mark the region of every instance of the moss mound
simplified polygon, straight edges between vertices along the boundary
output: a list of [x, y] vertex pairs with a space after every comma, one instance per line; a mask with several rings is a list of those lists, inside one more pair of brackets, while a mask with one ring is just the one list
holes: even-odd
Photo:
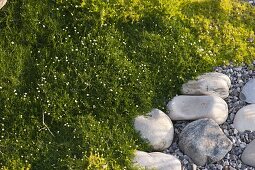
[[180, 85], [187, 80], [205, 71], [210, 71], [212, 67], [232, 61], [236, 63], [253, 61], [255, 56], [254, 34], [255, 16], [255, 10], [248, 4], [233, 0], [157, 0], [148, 1], [142, 0], [117, 0], [111, 1], [91, 0], [87, 1], [63, 0], [50, 1], [44, 0], [10, 0], [0, 12], [0, 124], [1, 128], [0, 145], [0, 167], [6, 169], [131, 169], [131, 162], [132, 154], [135, 149], [149, 151], [150, 147], [145, 143], [133, 129], [133, 118], [154, 108], [158, 108], [164, 111], [166, 102], [179, 92]]

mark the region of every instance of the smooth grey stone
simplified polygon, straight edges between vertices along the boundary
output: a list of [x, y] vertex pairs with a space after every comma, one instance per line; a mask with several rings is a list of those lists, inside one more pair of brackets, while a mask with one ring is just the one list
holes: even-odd
[[153, 110], [145, 115], [139, 116], [135, 118], [134, 126], [135, 126], [136, 131], [140, 132], [142, 138], [146, 139], [153, 148], [153, 149], [157, 151], [161, 151], [168, 148], [171, 144], [173, 140], [174, 132], [174, 128], [171, 120], [165, 113], [158, 109], [153, 109]]
[[221, 98], [217, 96], [195, 96], [182, 95], [174, 97], [167, 105], [168, 113], [168, 114], [172, 121], [173, 120], [194, 120], [204, 118], [210, 118], [214, 120], [219, 124], [221, 124], [225, 122], [228, 116], [228, 106], [226, 102]]
[[255, 104], [253, 104], [245, 106], [238, 111], [235, 116], [233, 123], [234, 127], [240, 132], [244, 132], [245, 130], [249, 130], [254, 131], [255, 129]]
[[194, 80], [191, 80], [186, 83], [182, 85], [182, 92], [183, 94], [196, 95], [214, 95], [218, 96], [222, 98], [227, 98], [229, 95], [229, 89], [231, 85], [231, 83], [230, 79], [227, 75], [220, 73], [214, 72], [210, 72], [212, 73], [207, 73], [202, 75], [198, 77]]
[[255, 79], [252, 79], [248, 81], [243, 87], [240, 93], [239, 98], [244, 101], [248, 103], [255, 103]]
[[254, 140], [250, 143], [249, 143], [245, 149], [242, 154], [241, 159], [243, 162], [244, 163], [250, 166], [255, 167], [255, 140]]
[[215, 121], [211, 119], [206, 118], [204, 119], [197, 120], [193, 122], [192, 122], [185, 127], [181, 133], [179, 137], [179, 146], [182, 151], [191, 158], [196, 165], [202, 166], [219, 161], [230, 151], [232, 147], [232, 143], [226, 136], [218, 125]]
[[154, 170], [181, 170], [182, 168], [181, 162], [175, 157], [171, 155], [162, 153], [160, 152], [155, 152], [149, 153], [141, 151], [136, 151], [135, 154], [135, 158], [133, 159], [133, 163], [135, 167], [140, 168]]

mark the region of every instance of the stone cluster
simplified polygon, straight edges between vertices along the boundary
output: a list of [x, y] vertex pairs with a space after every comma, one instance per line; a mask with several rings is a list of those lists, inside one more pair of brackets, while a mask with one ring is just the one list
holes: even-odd
[[[255, 132], [253, 140], [249, 140], [245, 143], [240, 140], [236, 142], [236, 138], [232, 134], [238, 135], [248, 131], [252, 134], [255, 128], [255, 104], [245, 105], [245, 103], [253, 103], [250, 99], [255, 95], [252, 91], [255, 86], [255, 81], [251, 78], [248, 79], [246, 84], [242, 81], [242, 91], [240, 87], [238, 94], [236, 93], [233, 84], [234, 79], [223, 71], [216, 68], [216, 72], [207, 73], [200, 76], [193, 80], [189, 81], [182, 86], [182, 94], [173, 98], [167, 105], [167, 114], [157, 109], [154, 109], [146, 115], [137, 117], [134, 122], [135, 128], [141, 135], [151, 145], [155, 152], [148, 153], [136, 150], [134, 162], [135, 166], [141, 167], [147, 169], [161, 169], [165, 170], [176, 169], [218, 169], [235, 168], [240, 169], [244, 168], [249, 169], [254, 169], [255, 165]], [[233, 108], [231, 104], [233, 97], [235, 102], [239, 102], [238, 108], [234, 106], [236, 113], [233, 115]], [[234, 98], [231, 94], [235, 93]]]

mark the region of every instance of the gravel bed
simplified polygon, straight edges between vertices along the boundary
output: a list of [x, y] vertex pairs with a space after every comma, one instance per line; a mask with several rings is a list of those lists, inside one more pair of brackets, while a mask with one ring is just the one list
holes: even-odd
[[214, 70], [217, 72], [223, 73], [230, 77], [231, 81], [230, 96], [224, 100], [227, 102], [229, 109], [229, 114], [226, 122], [220, 125], [223, 131], [233, 143], [233, 148], [221, 161], [201, 167], [200, 166], [196, 166], [188, 156], [183, 154], [180, 150], [178, 146], [178, 137], [183, 128], [190, 122], [188, 121], [177, 121], [173, 122], [175, 129], [175, 134], [174, 140], [171, 146], [164, 152], [175, 156], [181, 160], [183, 167], [184, 165], [184, 170], [200, 169], [207, 170], [205, 169], [212, 170], [219, 170], [223, 169], [228, 170], [240, 169], [245, 170], [255, 170], [255, 168], [246, 165], [242, 163], [241, 159], [241, 155], [247, 144], [251, 142], [255, 137], [255, 132], [247, 131], [240, 133], [235, 129], [233, 127], [233, 122], [235, 115], [239, 109], [248, 104], [239, 99], [239, 94], [242, 88], [247, 81], [255, 77], [255, 62], [249, 66], [244, 64], [239, 67], [235, 67], [232, 65], [220, 67], [216, 67]]

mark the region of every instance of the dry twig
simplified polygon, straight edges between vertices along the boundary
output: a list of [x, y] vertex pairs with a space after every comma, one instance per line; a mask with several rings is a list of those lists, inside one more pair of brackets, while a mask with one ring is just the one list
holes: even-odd
[[43, 114], [43, 124], [51, 134], [54, 138], [55, 136], [54, 135], [49, 128], [45, 122], [44, 116], [44, 112]]

